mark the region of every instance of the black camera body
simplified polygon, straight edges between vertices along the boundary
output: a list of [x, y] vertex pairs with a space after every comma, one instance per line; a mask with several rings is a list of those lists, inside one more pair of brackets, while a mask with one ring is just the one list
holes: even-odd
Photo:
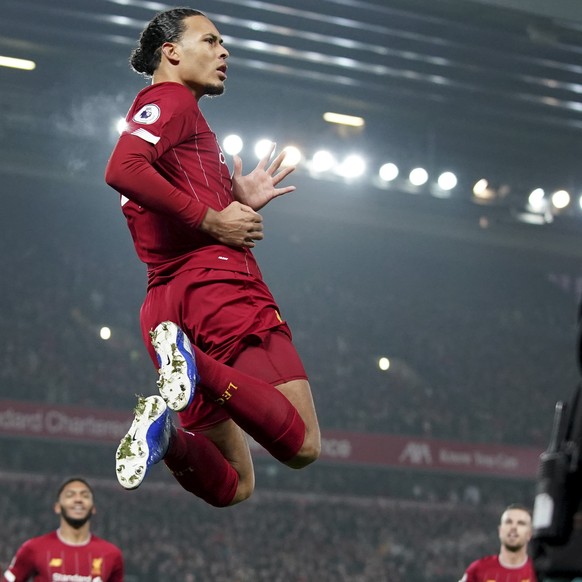
[[578, 385], [571, 400], [567, 402], [560, 401], [556, 404], [554, 420], [549, 444], [547, 449], [540, 457], [532, 523], [533, 527], [533, 534], [530, 548], [537, 576], [540, 582], [547, 578], [574, 578], [582, 575], [582, 523], [581, 516], [582, 504], [582, 385]]

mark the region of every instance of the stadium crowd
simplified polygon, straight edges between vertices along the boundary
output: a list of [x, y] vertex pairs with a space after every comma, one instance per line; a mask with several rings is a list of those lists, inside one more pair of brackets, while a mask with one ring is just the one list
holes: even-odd
[[[436, 502], [342, 495], [304, 494], [264, 490], [258, 492], [252, 502], [222, 511], [194, 501], [172, 483], [147, 483], [135, 492], [122, 491], [110, 480], [94, 478], [97, 512], [92, 530], [122, 548], [126, 562], [127, 582], [158, 582], [162, 580], [233, 582], [366, 582], [372, 580], [388, 580], [392, 582], [443, 582], [457, 579], [468, 562], [483, 553], [495, 551], [496, 541], [492, 534], [499, 507], [496, 503], [477, 506], [470, 503]], [[3, 494], [0, 498], [3, 526], [0, 532], [0, 565], [5, 566], [18, 545], [27, 538], [53, 529], [52, 497], [56, 482], [55, 477], [13, 473], [0, 476]]]
[[[576, 295], [555, 285], [551, 272], [572, 272], [571, 260], [515, 252], [507, 259], [494, 245], [490, 249], [461, 246], [445, 238], [436, 240], [346, 226], [341, 233], [350, 243], [349, 253], [338, 252], [332, 226], [319, 225], [317, 237], [307, 223], [288, 236], [283, 226], [266, 234], [274, 240], [270, 251], [258, 250], [265, 275], [291, 327], [309, 373], [322, 428], [410, 435], [461, 441], [501, 443], [545, 447], [556, 400], [568, 396], [577, 379], [574, 350]], [[0, 567], [5, 565], [22, 540], [51, 528], [53, 485], [65, 475], [81, 473], [96, 481], [98, 514], [95, 531], [121, 546], [126, 556], [128, 582], [184, 581], [281, 582], [371, 581], [442, 582], [458, 579], [470, 560], [496, 550], [495, 527], [499, 512], [508, 502], [532, 503], [532, 483], [316, 464], [300, 475], [268, 462], [257, 460], [257, 494], [251, 502], [226, 510], [215, 510], [184, 496], [157, 468], [141, 489], [128, 494], [112, 482], [114, 445], [65, 444], [2, 437], [0, 510], [4, 519], [0, 534]], [[4, 316], [0, 319], [0, 398], [130, 411], [137, 393], [154, 393], [156, 374], [142, 344], [138, 321], [146, 271], [136, 262], [121, 223], [103, 234], [104, 222], [96, 212], [81, 222], [51, 210], [57, 194], [42, 206], [48, 220], [30, 230], [26, 217], [17, 211], [1, 230]], [[389, 371], [377, 368], [379, 356], [390, 357]], [[110, 340], [101, 340], [99, 330], [106, 325], [113, 331]]]
[[[322, 427], [356, 431], [419, 435], [433, 438], [540, 446], [546, 442], [555, 401], [569, 395], [577, 380], [574, 350], [575, 301], [537, 273], [536, 287], [523, 277], [519, 284], [506, 282], [507, 268], [485, 289], [478, 280], [466, 288], [459, 273], [423, 273], [427, 259], [394, 268], [390, 278], [368, 279], [360, 288], [349, 279], [363, 280], [364, 273], [345, 273], [330, 264], [327, 271], [308, 264], [309, 277], [278, 275], [276, 265], [266, 265], [285, 317], [290, 321], [296, 342], [310, 375]], [[145, 272], [134, 260], [127, 263], [123, 254], [108, 257], [106, 275], [96, 257], [69, 248], [59, 251], [36, 244], [4, 266], [12, 285], [5, 292], [5, 314], [0, 325], [5, 347], [0, 354], [2, 397], [125, 410], [133, 405], [135, 393], [154, 393], [156, 374], [143, 347], [137, 320]], [[378, 368], [378, 357], [389, 356], [392, 365], [386, 373]], [[101, 340], [98, 332], [104, 324], [112, 328], [111, 340]], [[512, 414], [527, 402], [528, 414]], [[431, 284], [429, 298], [425, 287]], [[523, 289], [533, 289], [530, 296]]]

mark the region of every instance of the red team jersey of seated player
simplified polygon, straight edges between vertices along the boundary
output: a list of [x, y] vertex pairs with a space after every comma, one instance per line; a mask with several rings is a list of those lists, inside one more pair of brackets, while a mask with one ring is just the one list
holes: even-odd
[[[131, 176], [134, 192], [122, 192], [121, 203], [139, 257], [148, 267], [149, 287], [164, 282], [181, 272], [199, 267], [241, 272], [260, 277], [260, 272], [250, 249], [225, 246], [196, 228], [202, 221], [209, 207], [219, 212], [234, 201], [230, 172], [215, 135], [209, 127], [192, 92], [180, 83], [162, 82], [147, 87], [138, 94], [127, 115], [125, 133], [138, 137], [148, 143], [134, 163], [124, 165], [123, 174]], [[180, 221], [155, 209], [156, 199], [170, 198], [177, 193], [182, 197], [175, 207], [180, 213]], [[151, 186], [157, 182], [151, 172], [151, 166], [173, 186], [165, 185], [164, 192]]]
[[31, 580], [35, 582], [124, 582], [124, 565], [121, 551], [113, 544], [94, 535], [90, 537], [89, 541], [81, 545], [71, 545], [61, 540], [56, 531], [26, 541], [18, 550], [10, 565], [4, 574], [3, 581], [8, 582], [27, 582]]
[[474, 562], [468, 567], [463, 577], [459, 582], [537, 582], [531, 558], [528, 558], [524, 564], [515, 568], [508, 567], [501, 564], [497, 555], [493, 555], [485, 557]]

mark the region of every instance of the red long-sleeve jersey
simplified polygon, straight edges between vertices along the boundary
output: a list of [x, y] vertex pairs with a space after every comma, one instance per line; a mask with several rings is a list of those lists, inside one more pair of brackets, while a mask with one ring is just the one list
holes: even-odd
[[8, 582], [27, 582], [31, 579], [35, 582], [123, 582], [124, 576], [124, 565], [121, 550], [113, 544], [94, 535], [83, 545], [71, 545], [61, 540], [56, 531], [50, 533], [28, 540], [19, 548], [10, 565], [4, 574], [3, 581]]
[[123, 212], [127, 220], [138, 256], [148, 267], [148, 278], [150, 287], [185, 270], [198, 267], [237, 271], [258, 275], [259, 271], [252, 252], [247, 248], [234, 248], [221, 244], [198, 229], [209, 207], [217, 211], [224, 209], [233, 201], [232, 182], [226, 161], [214, 134], [210, 129], [193, 94], [182, 84], [171, 82], [152, 84], [138, 94], [126, 117], [126, 126], [110, 158], [106, 172], [106, 182], [120, 193]]
[[527, 559], [525, 563], [518, 567], [512, 568], [505, 566], [501, 564], [497, 555], [491, 555], [475, 561], [468, 567], [463, 577], [459, 582], [536, 582], [536, 578], [531, 558]]

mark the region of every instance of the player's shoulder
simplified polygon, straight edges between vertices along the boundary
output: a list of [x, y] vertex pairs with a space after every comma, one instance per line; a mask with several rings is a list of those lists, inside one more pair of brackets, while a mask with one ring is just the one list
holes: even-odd
[[195, 97], [187, 87], [175, 82], [161, 82], [148, 86], [138, 93], [129, 112], [131, 122], [144, 126], [156, 127], [160, 123], [164, 124], [173, 119], [179, 119], [183, 122], [199, 115], [200, 111]]
[[56, 530], [54, 530], [49, 532], [30, 538], [26, 543], [36, 544], [49, 542], [50, 541], [59, 540]]
[[184, 104], [188, 106], [197, 105], [196, 99], [192, 92], [185, 86], [176, 82], [162, 82], [155, 83], [141, 90], [137, 95], [136, 102], [141, 103], [151, 102], [177, 105]]
[[59, 540], [55, 530], [38, 536], [32, 537], [26, 540], [22, 543], [20, 547], [21, 551], [34, 551], [40, 548], [45, 548], [49, 544], [53, 543]]
[[120, 548], [111, 542], [93, 534], [91, 534], [91, 544], [95, 547], [99, 547], [99, 550], [103, 552], [108, 552], [114, 554], [121, 554]]
[[491, 566], [498, 565], [499, 561], [497, 555], [488, 555], [476, 560], [470, 564], [467, 570], [468, 571], [474, 572], [478, 571], [482, 568], [487, 568]]

